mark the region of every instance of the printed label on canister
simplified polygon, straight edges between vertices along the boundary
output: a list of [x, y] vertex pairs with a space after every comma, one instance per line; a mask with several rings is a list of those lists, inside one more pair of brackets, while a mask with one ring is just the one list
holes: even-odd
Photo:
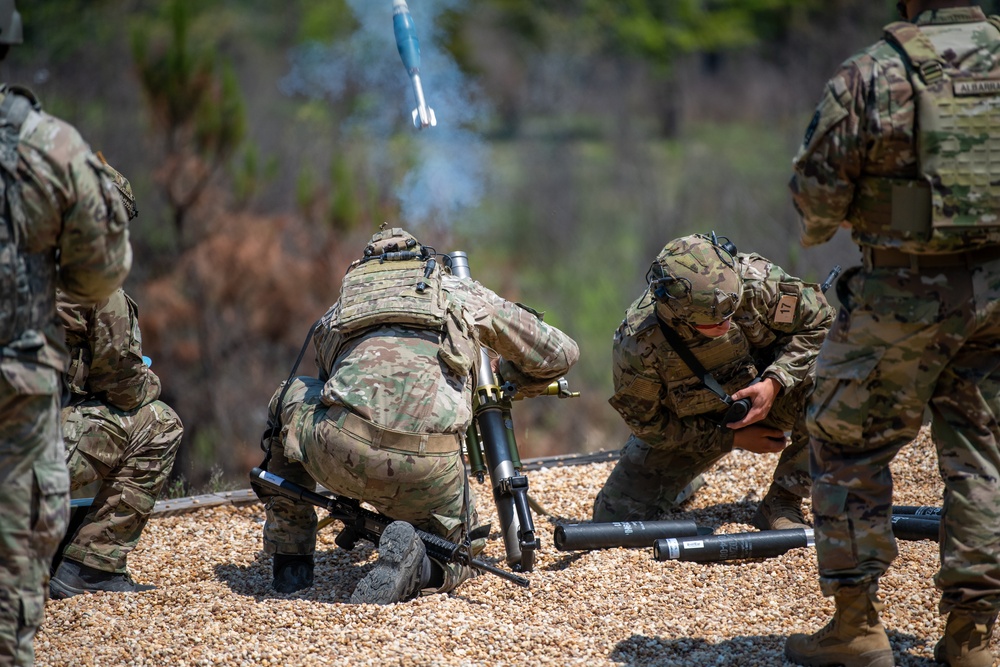
[[679, 540], [672, 538], [664, 540], [667, 547], [668, 555], [669, 559], [675, 559], [679, 558], [680, 552], [678, 541]]

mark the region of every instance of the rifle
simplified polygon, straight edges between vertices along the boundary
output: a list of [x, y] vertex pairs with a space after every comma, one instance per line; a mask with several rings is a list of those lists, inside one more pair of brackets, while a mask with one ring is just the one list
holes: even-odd
[[[255, 485], [294, 501], [302, 501], [327, 510], [331, 518], [343, 521], [344, 527], [335, 540], [336, 545], [350, 551], [360, 539], [368, 540], [377, 546], [382, 533], [394, 520], [384, 515], [362, 508], [356, 500], [333, 495], [327, 496], [314, 492], [258, 467], [254, 467], [250, 474], [251, 486]], [[465, 544], [458, 544], [419, 529], [414, 530], [424, 545], [428, 556], [442, 563], [458, 563], [480, 571], [494, 574], [523, 587], [529, 587], [528, 580], [471, 556], [468, 539]]]
[[[473, 419], [466, 434], [465, 451], [472, 472], [482, 484], [488, 471], [505, 546], [507, 563], [516, 571], [530, 572], [534, 567], [535, 552], [540, 546], [540, 540], [536, 536], [528, 498], [528, 478], [520, 472], [522, 466], [515, 438], [511, 413], [511, 400], [519, 398], [512, 383], [504, 382], [493, 372], [487, 350], [481, 349], [476, 373], [477, 383], [473, 393]], [[447, 254], [452, 274], [461, 278], [471, 278], [467, 254], [461, 250]], [[577, 396], [579, 393], [570, 392], [565, 380], [561, 378], [551, 384], [545, 393], [563, 398]]]

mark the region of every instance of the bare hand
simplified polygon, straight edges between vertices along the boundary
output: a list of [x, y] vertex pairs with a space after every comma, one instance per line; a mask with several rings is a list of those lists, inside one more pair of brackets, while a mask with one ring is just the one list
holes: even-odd
[[741, 421], [728, 424], [729, 428], [740, 429], [760, 421], [766, 418], [782, 386], [775, 378], [767, 377], [758, 382], [754, 383], [732, 394], [732, 400], [739, 400], [743, 398], [749, 398], [752, 405], [746, 416]]
[[782, 451], [786, 445], [786, 439], [784, 434], [780, 429], [759, 425], [754, 425], [736, 430], [734, 434], [734, 447], [755, 453], [773, 453]]

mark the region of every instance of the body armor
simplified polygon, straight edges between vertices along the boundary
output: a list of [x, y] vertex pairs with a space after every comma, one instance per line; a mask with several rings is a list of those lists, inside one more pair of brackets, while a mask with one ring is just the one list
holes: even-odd
[[[649, 310], [632, 312], [638, 318], [628, 323], [628, 328], [636, 331], [636, 335], [649, 337], [649, 354], [654, 356], [649, 365], [656, 370], [666, 391], [665, 406], [679, 417], [722, 414], [728, 406], [702, 382], [675, 351], [666, 344], [653, 313]], [[702, 336], [685, 340], [689, 349], [726, 391], [730, 394], [748, 385], [757, 375], [758, 369], [753, 357], [750, 343], [739, 326], [734, 326], [725, 334], [715, 339]]]
[[[926, 250], [932, 252], [938, 247], [950, 250], [967, 250], [994, 243], [1000, 228], [1000, 101], [1000, 46], [995, 44], [972, 50], [957, 66], [938, 54], [930, 38], [915, 25], [905, 22], [896, 22], [886, 27], [886, 39], [904, 59], [914, 95], [919, 179], [866, 177], [859, 183], [850, 220], [857, 230], [884, 237], [927, 241]], [[1000, 31], [1000, 17], [990, 17], [991, 26]], [[990, 29], [995, 42], [1000, 42], [1000, 35]]]
[[441, 272], [433, 259], [412, 259], [392, 261], [381, 261], [376, 259], [359, 264], [347, 272], [342, 283], [337, 316], [332, 326], [347, 339], [359, 332], [373, 327], [394, 324], [429, 329], [443, 330], [445, 323], [446, 303], [441, 286]]

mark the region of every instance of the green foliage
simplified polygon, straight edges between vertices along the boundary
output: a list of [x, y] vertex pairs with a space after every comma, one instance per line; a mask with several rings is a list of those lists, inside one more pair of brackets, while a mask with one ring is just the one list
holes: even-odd
[[586, 0], [582, 2], [517, 0], [492, 0], [486, 4], [497, 14], [499, 23], [531, 44], [541, 48], [557, 34], [566, 35], [581, 51], [634, 56], [669, 69], [678, 55], [737, 49], [751, 45], [786, 29], [790, 15], [821, 4], [816, 0], [686, 0]]
[[332, 157], [330, 167], [330, 186], [333, 194], [328, 217], [330, 223], [336, 230], [349, 231], [358, 224], [363, 204], [356, 195], [357, 186], [354, 169], [352, 168], [350, 156], [342, 153], [338, 153]]
[[166, 133], [168, 151], [184, 149], [180, 142], [190, 139], [200, 154], [218, 161], [227, 157], [239, 146], [246, 134], [246, 112], [234, 71], [229, 63], [218, 66], [212, 48], [206, 44], [194, 44], [190, 38], [194, 0], [171, 0], [167, 8], [169, 23], [168, 34], [164, 35], [160, 24], [153, 22], [138, 23], [132, 35], [132, 51], [142, 85], [161, 130]]
[[299, 41], [315, 41], [324, 42], [351, 34], [357, 29], [358, 25], [351, 11], [344, 0], [329, 0], [322, 2], [307, 2], [303, 3], [302, 17], [299, 25], [298, 34]]
[[248, 206], [265, 184], [273, 181], [278, 176], [279, 164], [277, 158], [272, 156], [261, 164], [260, 150], [255, 143], [247, 142], [243, 149], [240, 159], [236, 162], [232, 171], [233, 194], [237, 206], [244, 207]]
[[165, 499], [173, 499], [182, 498], [191, 495], [190, 488], [186, 479], [183, 475], [177, 475], [169, 480], [161, 493], [161, 497]]
[[119, 8], [120, 0], [47, 0], [43, 2], [35, 0], [26, 3], [22, 0], [18, 6], [23, 21], [24, 43], [15, 47], [27, 57], [39, 56], [41, 60], [53, 63], [61, 63], [72, 59], [85, 49], [106, 44], [116, 36], [120, 26], [108, 20], [108, 15]]
[[211, 154], [218, 160], [224, 159], [233, 153], [246, 136], [247, 126], [245, 105], [242, 99], [238, 82], [231, 64], [225, 62], [217, 82], [217, 89], [212, 97], [206, 96], [198, 101], [198, 115], [195, 127], [195, 134], [197, 146], [203, 155]]
[[169, 18], [169, 34], [164, 35], [160, 24], [153, 21], [138, 23], [132, 34], [132, 52], [142, 85], [160, 125], [172, 133], [178, 128], [188, 125], [200, 111], [205, 102], [212, 84], [215, 64], [212, 50], [207, 48], [192, 48], [189, 39], [191, 16], [190, 2], [183, 0], [171, 0], [168, 6]]

